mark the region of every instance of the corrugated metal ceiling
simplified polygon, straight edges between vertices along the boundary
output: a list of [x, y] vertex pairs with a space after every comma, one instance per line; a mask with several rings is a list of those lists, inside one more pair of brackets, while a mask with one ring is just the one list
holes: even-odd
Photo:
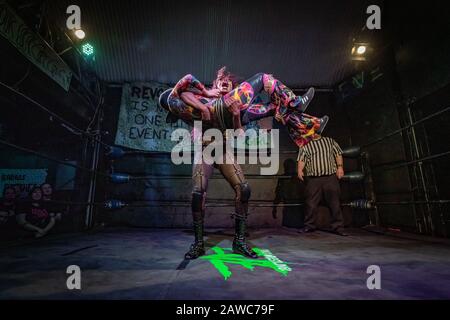
[[[104, 81], [115, 82], [142, 80], [152, 80], [174, 84], [183, 74], [192, 73], [207, 84], [211, 82], [220, 66], [227, 65], [231, 71], [244, 78], [261, 71], [272, 73], [289, 85], [295, 87], [305, 87], [311, 85], [328, 87], [348, 76], [352, 69], [350, 58], [351, 38], [361, 29], [367, 16], [365, 12], [369, 2], [364, 0], [338, 1], [234, 1], [230, 0], [216, 1], [209, 0], [177, 2], [167, 1], [118, 1], [77, 1], [82, 11], [82, 26], [91, 42], [95, 44], [96, 50], [95, 70]], [[51, 7], [52, 13], [59, 15], [60, 23], [64, 23], [65, 9], [72, 1], [62, 0]]]

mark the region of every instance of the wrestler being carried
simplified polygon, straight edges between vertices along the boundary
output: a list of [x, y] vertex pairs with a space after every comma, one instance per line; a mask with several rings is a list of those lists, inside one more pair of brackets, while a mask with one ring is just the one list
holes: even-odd
[[[259, 73], [239, 84], [235, 76], [227, 72], [225, 66], [219, 70], [211, 89], [207, 89], [203, 84], [192, 75], [188, 74], [179, 81], [173, 89], [166, 90], [160, 97], [160, 105], [169, 111], [167, 122], [175, 122], [180, 119], [192, 126], [194, 121], [202, 121], [208, 128], [227, 129], [236, 129], [253, 121], [268, 117], [274, 117], [278, 121], [287, 126], [291, 139], [300, 147], [311, 141], [314, 135], [322, 132], [328, 121], [328, 116], [317, 118], [304, 113], [307, 107], [314, 96], [314, 88], [310, 88], [303, 96], [296, 96], [291, 89], [269, 74]], [[261, 92], [267, 93], [270, 100], [267, 104], [255, 104], [254, 98]]]

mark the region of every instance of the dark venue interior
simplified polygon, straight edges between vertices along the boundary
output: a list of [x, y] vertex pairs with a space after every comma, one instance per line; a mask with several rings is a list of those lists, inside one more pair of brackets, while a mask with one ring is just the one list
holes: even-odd
[[[413, 2], [352, 0], [346, 1], [143, 1], [86, 1], [17, 0], [0, 2], [0, 191], [3, 197], [0, 206], [0, 299], [100, 299], [199, 300], [402, 299], [450, 299], [450, 38], [449, 10], [444, 1]], [[288, 127], [273, 116], [248, 123], [249, 127], [279, 132], [279, 139], [271, 138], [272, 155], [279, 163], [278, 171], [269, 175], [260, 174], [267, 164], [246, 162], [240, 166], [252, 191], [247, 204], [242, 201], [248, 186], [241, 183], [234, 189], [216, 168], [209, 180], [204, 212], [204, 255], [195, 260], [184, 257], [198, 231], [192, 228], [196, 193], [190, 164], [175, 165], [171, 156], [171, 132], [190, 127], [182, 121], [166, 122], [167, 111], [158, 100], [166, 89], [173, 88], [184, 75], [191, 74], [210, 89], [221, 66], [236, 75], [240, 83], [258, 73], [274, 75], [298, 97], [307, 96], [310, 86], [316, 90], [306, 113], [318, 119], [326, 115], [330, 118], [321, 136], [333, 138], [342, 150], [344, 176], [339, 180], [344, 236], [332, 228], [333, 215], [325, 195], [314, 212], [316, 229], [306, 233], [305, 214], [310, 193], [305, 191], [312, 178], [302, 181], [298, 176], [298, 146], [292, 139]], [[258, 256], [257, 260], [231, 253], [236, 241], [244, 238]], [[380, 29], [368, 23], [375, 11], [366, 12], [369, 6], [380, 8]], [[78, 22], [73, 4], [81, 10], [81, 25], [69, 29], [68, 22]], [[249, 141], [244, 156], [248, 160], [253, 152]], [[81, 272], [81, 290], [72, 277]], [[237, 215], [248, 206], [248, 218]], [[36, 223], [26, 219], [35, 212]], [[374, 277], [381, 273], [381, 288]], [[238, 221], [249, 228], [238, 229]]]

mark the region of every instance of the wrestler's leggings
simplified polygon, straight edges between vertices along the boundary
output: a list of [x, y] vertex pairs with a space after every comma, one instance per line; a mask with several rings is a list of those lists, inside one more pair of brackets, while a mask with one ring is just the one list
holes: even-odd
[[219, 169], [221, 173], [234, 190], [235, 194], [235, 217], [238, 219], [245, 219], [248, 212], [248, 200], [250, 196], [250, 189], [246, 181], [241, 168], [232, 154], [225, 152], [224, 156], [226, 158], [223, 164], [209, 164], [204, 162], [193, 165], [193, 172], [192, 177], [193, 181], [192, 204], [192, 210], [194, 223], [202, 223], [204, 218], [206, 193], [209, 179], [212, 175], [215, 167]]
[[234, 89], [223, 97], [225, 102], [228, 100], [231, 101], [237, 100], [243, 105], [242, 109], [247, 109], [251, 104], [253, 100], [258, 93], [265, 92], [269, 95], [271, 104], [270, 108], [277, 107], [282, 107], [295, 109], [296, 106], [301, 102], [299, 97], [294, 94], [292, 90], [287, 87], [282, 83], [269, 74], [262, 73], [258, 73], [240, 84], [238, 87]]
[[[271, 75], [263, 73], [258, 73], [242, 83], [222, 98], [223, 103], [228, 106], [234, 101], [240, 101], [243, 111], [243, 124], [269, 116], [274, 115], [277, 120], [281, 121], [288, 126], [290, 136], [298, 146], [302, 146], [309, 142], [314, 136], [315, 132], [320, 128], [320, 119], [298, 111], [301, 101], [301, 97], [295, 95], [292, 90]], [[266, 92], [270, 99], [269, 105], [257, 104], [253, 104], [255, 96], [262, 92]]]

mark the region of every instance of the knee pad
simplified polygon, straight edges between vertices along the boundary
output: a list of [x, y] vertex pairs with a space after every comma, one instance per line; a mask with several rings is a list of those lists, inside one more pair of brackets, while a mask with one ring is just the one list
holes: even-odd
[[205, 194], [204, 192], [198, 191], [193, 191], [192, 194], [192, 211], [195, 212], [199, 212], [203, 211], [203, 205]]
[[238, 188], [240, 192], [240, 201], [243, 202], [248, 202], [249, 199], [251, 195], [251, 189], [247, 182], [245, 182], [238, 185]]

